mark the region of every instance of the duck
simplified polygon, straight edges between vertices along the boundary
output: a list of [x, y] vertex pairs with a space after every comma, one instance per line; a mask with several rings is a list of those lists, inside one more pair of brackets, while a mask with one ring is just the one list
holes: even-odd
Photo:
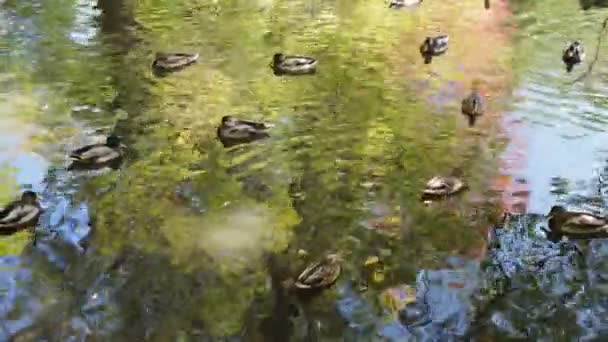
[[446, 34], [433, 37], [427, 37], [421, 45], [420, 48], [420, 52], [424, 60], [425, 64], [431, 63], [433, 57], [439, 56], [447, 51], [448, 47], [449, 38]]
[[271, 66], [273, 69], [275, 75], [297, 75], [314, 74], [316, 71], [317, 61], [315, 58], [306, 56], [288, 56], [281, 53], [275, 53], [273, 56], [273, 60]]
[[467, 185], [460, 178], [452, 176], [433, 176], [427, 183], [422, 195], [422, 200], [428, 200], [451, 196], [456, 194], [466, 189]]
[[585, 212], [568, 211], [563, 206], [555, 205], [550, 209], [548, 216], [548, 222], [549, 230], [547, 232], [550, 240], [559, 240], [561, 237], [566, 236], [572, 239], [608, 238], [608, 218], [601, 216]]
[[334, 284], [341, 274], [341, 266], [342, 258], [337, 254], [328, 254], [320, 260], [309, 265], [299, 274], [294, 284], [297, 289], [304, 290], [315, 290], [327, 288]]
[[566, 68], [567, 72], [571, 72], [574, 66], [581, 63], [585, 59], [585, 54], [583, 46], [578, 40], [573, 42], [568, 42], [566, 47], [563, 52], [562, 59], [565, 64], [566, 64]]
[[462, 101], [461, 106], [461, 110], [462, 114], [468, 117], [469, 126], [473, 127], [478, 117], [484, 115], [484, 100], [477, 88], [474, 87], [471, 93], [466, 97]]
[[158, 73], [166, 73], [180, 70], [196, 62], [199, 58], [199, 53], [173, 53], [157, 52], [154, 60], [152, 64], [153, 70]]
[[583, 10], [588, 10], [594, 7], [597, 8], [604, 8], [608, 7], [608, 2], [605, 0], [579, 0], [580, 5]]
[[122, 160], [124, 146], [118, 136], [112, 134], [106, 138], [106, 143], [102, 144], [91, 144], [78, 149], [71, 152], [69, 156], [73, 162], [68, 168], [68, 170], [86, 169], [99, 169], [105, 167], [117, 168]]
[[265, 123], [242, 120], [229, 116], [222, 117], [221, 125], [217, 129], [217, 135], [219, 139], [225, 147], [230, 147], [235, 145], [247, 143], [270, 137], [266, 131], [274, 125]]
[[16, 232], [24, 228], [32, 227], [36, 225], [42, 212], [42, 210], [37, 198], [37, 194], [32, 191], [24, 191], [21, 196], [21, 198], [10, 203], [4, 208], [0, 210], [0, 235], [8, 235]]
[[401, 9], [405, 7], [412, 7], [420, 4], [424, 0], [391, 0], [389, 4], [388, 8], [399, 9]]

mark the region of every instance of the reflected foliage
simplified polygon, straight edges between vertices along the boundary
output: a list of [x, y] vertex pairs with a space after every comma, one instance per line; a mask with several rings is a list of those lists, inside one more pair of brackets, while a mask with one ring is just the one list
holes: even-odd
[[[490, 137], [468, 130], [459, 113], [460, 97], [472, 80], [459, 69], [461, 64], [485, 66], [477, 59], [486, 58], [494, 68], [507, 68], [508, 58], [497, 60], [493, 53], [481, 57], [457, 46], [430, 66], [424, 66], [416, 48], [427, 32], [416, 30], [439, 17], [446, 29], [461, 37], [478, 27], [453, 15], [464, 9], [484, 13], [478, 1], [432, 7], [428, 16], [388, 10], [384, 4], [371, 2], [278, 1], [99, 1], [95, 9], [66, 0], [52, 0], [37, 9], [16, 0], [8, 4], [37, 24], [41, 40], [35, 49], [35, 64], [29, 82], [48, 85], [48, 91], [59, 99], [50, 104], [54, 114], [39, 121], [54, 128], [72, 121], [96, 131], [95, 135], [118, 134], [128, 147], [124, 165], [114, 172], [68, 176], [81, 186], [73, 201], [87, 201], [92, 218], [92, 234], [86, 242], [86, 253], [72, 262], [67, 277], [86, 277], [64, 305], [88, 309], [76, 316], [86, 321], [93, 336], [133, 339], [218, 338], [241, 334], [254, 340], [268, 337], [268, 322], [284, 322], [284, 312], [303, 311], [291, 329], [280, 331], [270, 339], [286, 341], [289, 335], [325, 339], [341, 336], [346, 327], [334, 308], [343, 287], [366, 282], [370, 299], [389, 286], [414, 280], [417, 269], [441, 267], [445, 255], [477, 255], [483, 248], [485, 227], [496, 220], [496, 201], [484, 191], [493, 174], [495, 152], [501, 147], [492, 139], [496, 128], [489, 118], [478, 126]], [[280, 286], [310, 262], [331, 251], [345, 254], [343, 274], [336, 286], [304, 305]], [[226, 148], [216, 139], [216, 129], [225, 115], [275, 123], [268, 139]], [[427, 180], [437, 174], [449, 174], [460, 168], [471, 190], [459, 197], [425, 206], [419, 198]], [[302, 77], [276, 77], [267, 65], [276, 51], [315, 56], [319, 62], [316, 74]], [[159, 79], [150, 67], [156, 51], [195, 51], [201, 55], [197, 63]], [[375, 276], [362, 266], [369, 255], [382, 256], [383, 277]], [[485, 81], [498, 94], [502, 78]], [[99, 259], [111, 264], [119, 260], [119, 266], [101, 268]], [[65, 130], [48, 139], [67, 139]], [[104, 286], [92, 273], [104, 275]], [[84, 27], [92, 27], [94, 34], [86, 35]], [[52, 309], [41, 316], [57, 315]], [[273, 286], [267, 287], [267, 272]], [[372, 300], [376, 312], [382, 308]]]

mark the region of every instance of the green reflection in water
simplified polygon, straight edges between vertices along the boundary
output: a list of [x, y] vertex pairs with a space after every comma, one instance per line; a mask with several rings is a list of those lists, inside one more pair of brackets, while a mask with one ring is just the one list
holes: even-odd
[[[68, 100], [55, 105], [57, 123], [75, 118], [107, 132], [114, 128], [130, 146], [129, 160], [121, 171], [105, 174], [86, 182], [80, 195], [88, 200], [95, 220], [92, 247], [111, 256], [122, 251], [144, 256], [134, 261], [128, 283], [122, 290], [125, 333], [137, 335], [150, 329], [160, 339], [203, 320], [205, 329], [215, 336], [233, 335], [249, 323], [248, 310], [271, 314], [273, 293], [265, 286], [267, 255], [280, 253], [290, 274], [329, 250], [348, 255], [342, 282], [366, 280], [362, 265], [368, 255], [381, 254], [387, 267], [385, 279], [369, 285], [371, 294], [389, 285], [410, 281], [418, 267], [436, 267], [443, 254], [468, 253], [482, 241], [478, 228], [486, 226], [486, 220], [472, 221], [470, 207], [491, 175], [493, 164], [484, 139], [467, 131], [458, 113], [459, 96], [470, 82], [458, 66], [467, 53], [462, 47], [439, 58], [425, 70], [416, 49], [426, 31], [417, 30], [441, 16], [444, 30], [468, 33], [459, 16], [449, 17], [457, 10], [483, 11], [469, 3], [433, 7], [433, 17], [423, 18], [432, 9], [423, 9], [421, 13], [388, 11], [383, 4], [362, 1], [262, 2], [163, 1], [98, 3], [106, 15], [99, 20], [99, 32], [85, 46], [70, 40], [69, 29], [80, 10], [71, 1], [54, 1], [37, 12], [38, 26], [43, 32], [34, 78]], [[215, 128], [224, 114], [276, 122], [270, 140], [225, 150], [215, 138]], [[447, 173], [461, 167], [472, 189], [470, 196], [427, 208], [419, 202], [419, 193], [426, 180], [437, 173]], [[306, 77], [275, 77], [267, 66], [276, 51], [314, 55], [320, 62], [317, 75]], [[165, 78], [154, 78], [149, 67], [155, 50], [200, 52], [200, 62]], [[331, 289], [311, 311], [337, 322], [331, 303], [336, 293]], [[439, 108], [419, 95], [448, 87], [455, 80], [454, 93], [439, 100]], [[67, 110], [72, 104], [96, 104], [105, 111], [80, 116]], [[422, 87], [417, 82], [437, 73], [443, 74]], [[310, 257], [297, 258], [296, 250], [304, 249]]]

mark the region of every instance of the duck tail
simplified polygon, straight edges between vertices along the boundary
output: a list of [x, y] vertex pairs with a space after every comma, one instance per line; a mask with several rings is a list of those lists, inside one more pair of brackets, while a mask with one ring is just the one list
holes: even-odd
[[80, 155], [75, 153], [71, 153], [69, 156], [69, 158], [76, 161], [80, 161], [81, 160], [81, 156]]
[[15, 225], [5, 224], [0, 224], [0, 236], [6, 236], [14, 234], [24, 229], [26, 228], [24, 227], [19, 226]]
[[468, 119], [469, 127], [473, 127], [475, 124], [476, 120], [476, 116], [474, 115], [468, 115]]

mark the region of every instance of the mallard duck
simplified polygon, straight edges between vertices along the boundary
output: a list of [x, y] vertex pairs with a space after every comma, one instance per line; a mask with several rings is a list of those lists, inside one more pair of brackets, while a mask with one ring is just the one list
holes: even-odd
[[409, 327], [421, 326], [431, 322], [431, 318], [429, 317], [430, 311], [427, 303], [423, 302], [415, 301], [406, 304], [404, 308], [399, 311], [398, 316], [401, 323]]
[[0, 234], [5, 235], [14, 233], [24, 228], [35, 226], [42, 212], [40, 205], [37, 200], [37, 196], [35, 192], [29, 191], [25, 191], [19, 200], [14, 201], [10, 203], [4, 208], [0, 210]]
[[423, 1], [421, 0], [391, 0], [388, 7], [390, 8], [399, 9], [406, 7], [412, 7], [418, 5]]
[[556, 205], [552, 207], [548, 215], [548, 224], [549, 228], [548, 235], [551, 240], [559, 240], [563, 235], [573, 239], [581, 239], [604, 238], [608, 238], [608, 218], [584, 212], [567, 211], [564, 207]]
[[281, 53], [274, 53], [273, 60], [271, 65], [273, 69], [275, 75], [297, 75], [312, 74], [316, 72], [317, 61], [315, 58], [304, 56], [287, 56]]
[[329, 254], [320, 261], [310, 264], [298, 277], [295, 283], [295, 287], [299, 289], [308, 290], [327, 288], [335, 283], [341, 273], [341, 257], [337, 254]]
[[435, 199], [449, 196], [454, 195], [466, 189], [467, 187], [465, 183], [460, 179], [456, 177], [450, 176], [446, 177], [442, 176], [435, 176], [427, 182], [425, 189], [423, 190], [422, 199], [425, 200]]
[[273, 126], [269, 124], [256, 122], [237, 119], [231, 116], [223, 116], [221, 125], [217, 129], [217, 134], [219, 139], [225, 147], [229, 147], [240, 144], [247, 143], [269, 137], [269, 134], [265, 131]]
[[608, 1], [606, 0], [579, 0], [580, 5], [583, 10], [588, 10], [592, 8], [593, 7], [600, 8], [604, 8], [608, 7]]
[[479, 116], [483, 115], [484, 111], [484, 102], [483, 98], [475, 87], [468, 96], [462, 100], [461, 106], [461, 110], [462, 114], [468, 116], [469, 126], [473, 126]]
[[420, 47], [420, 52], [426, 64], [431, 63], [433, 57], [438, 56], [446, 52], [448, 48], [449, 37], [446, 35], [440, 35], [435, 37], [427, 37], [424, 41]]
[[199, 58], [199, 54], [185, 53], [169, 53], [157, 52], [151, 68], [156, 72], [161, 73], [165, 73], [179, 70], [196, 62]]
[[567, 72], [571, 72], [574, 66], [581, 63], [585, 59], [585, 54], [584, 49], [582, 45], [578, 40], [573, 42], [568, 42], [566, 47], [563, 52], [562, 59], [566, 66]]
[[85, 146], [70, 153], [70, 158], [74, 161], [68, 168], [68, 170], [81, 169], [97, 169], [105, 167], [117, 168], [122, 160], [123, 154], [123, 149], [126, 147], [121, 143], [120, 138], [114, 135], [111, 135], [107, 137], [105, 144], [94, 144]]

